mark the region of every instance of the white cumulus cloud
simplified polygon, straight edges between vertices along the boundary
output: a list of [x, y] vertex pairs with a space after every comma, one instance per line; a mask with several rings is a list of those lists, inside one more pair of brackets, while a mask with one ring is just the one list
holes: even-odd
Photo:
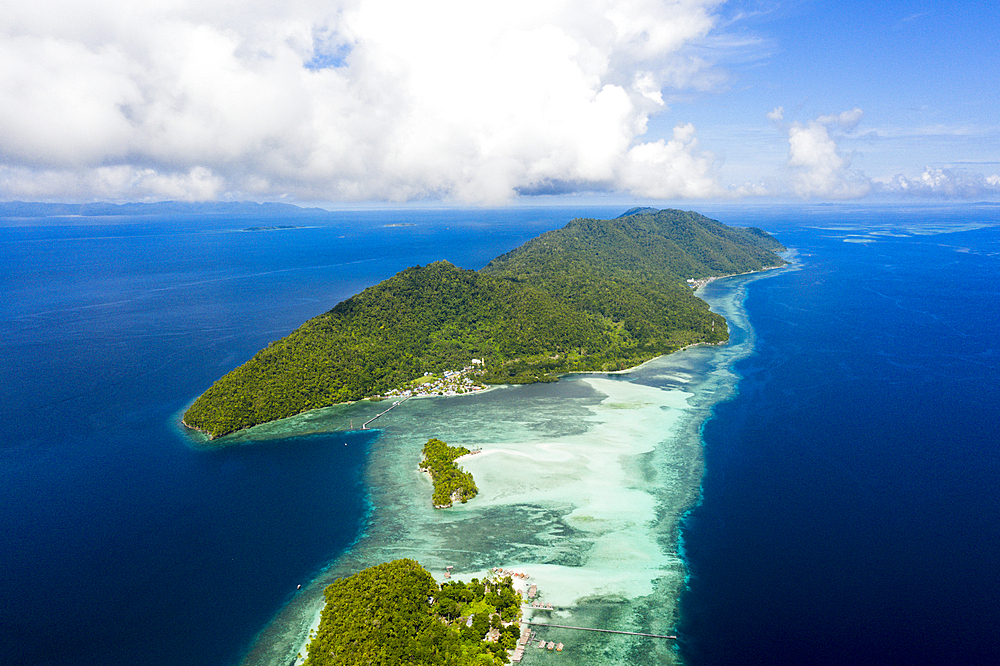
[[687, 124], [674, 127], [672, 140], [642, 143], [629, 150], [619, 182], [634, 194], [644, 197], [659, 198], [701, 198], [726, 195], [713, 175], [714, 157], [709, 153], [699, 152], [694, 125]]
[[845, 111], [839, 114], [829, 115], [824, 115], [817, 118], [816, 122], [823, 125], [837, 125], [845, 131], [853, 131], [861, 121], [863, 116], [863, 111], [859, 108], [854, 108], [848, 111]]
[[875, 184], [879, 193], [897, 196], [939, 198], [957, 198], [972, 199], [980, 197], [994, 197], [1000, 194], [1000, 175], [994, 174], [986, 176], [963, 169], [947, 168], [928, 168], [915, 178], [909, 178], [901, 174], [897, 175], [887, 182]]
[[407, 200], [432, 196], [492, 204], [552, 183], [635, 191], [650, 196], [710, 196], [718, 192], [711, 154], [698, 152], [692, 126], [681, 123], [669, 141], [643, 141], [650, 115], [665, 110], [662, 91], [667, 86], [710, 87], [719, 74], [684, 48], [711, 32], [720, 0], [509, 0], [503, 3], [448, 0], [290, 0], [283, 2], [212, 0], [43, 0], [10, 4], [0, 16], [0, 198], [213, 199], [223, 197], [271, 198], [285, 195], [302, 200]]
[[[850, 168], [850, 159], [842, 154], [835, 140], [830, 135], [827, 125], [837, 125], [846, 129], [853, 129], [860, 122], [862, 114], [860, 108], [837, 115], [823, 116], [804, 124], [795, 121], [788, 127], [789, 147], [788, 164], [791, 170], [790, 189], [797, 195], [803, 197], [824, 197], [842, 199], [864, 196], [871, 190], [871, 183], [863, 174]], [[780, 108], [768, 115], [781, 118]]]

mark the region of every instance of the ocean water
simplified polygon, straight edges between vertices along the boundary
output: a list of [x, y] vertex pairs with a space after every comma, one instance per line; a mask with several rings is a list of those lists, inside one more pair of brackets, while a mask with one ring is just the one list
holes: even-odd
[[[179, 413], [210, 383], [267, 344], [345, 298], [407, 266], [445, 259], [470, 269], [579, 214], [583, 210], [521, 209], [514, 211], [356, 211], [273, 219], [211, 215], [84, 218], [38, 218], [0, 221], [0, 657], [4, 664], [237, 664], [275, 614], [357, 538], [369, 510], [362, 474], [368, 448], [379, 433], [293, 432], [293, 439], [211, 450], [198, 449], [178, 430]], [[250, 232], [242, 229], [278, 224], [301, 228]]]
[[[473, 396], [407, 401], [361, 433], [352, 428], [385, 407], [373, 402], [330, 408], [252, 431], [217, 451], [194, 446], [176, 426], [181, 410], [213, 380], [306, 319], [405, 267], [444, 258], [468, 269], [576, 216], [611, 217], [622, 211], [610, 208], [342, 212], [271, 220], [216, 216], [19, 220], [0, 223], [0, 597], [0, 659], [11, 664], [288, 664], [299, 650], [329, 580], [381, 560], [414, 556], [441, 579], [447, 566], [466, 579], [497, 565], [529, 572], [553, 611], [528, 611], [533, 622], [677, 635], [678, 641], [539, 627], [545, 637], [566, 642], [563, 663], [995, 663], [1000, 561], [996, 512], [1000, 481], [996, 450], [1000, 235], [995, 207], [701, 207], [725, 223], [765, 227], [795, 251], [792, 268], [712, 282], [702, 295], [731, 322], [730, 345], [687, 350], [621, 375], [578, 375], [556, 384], [500, 389]], [[430, 509], [428, 481], [415, 471], [421, 445], [431, 436], [484, 449], [464, 462], [482, 491], [472, 502], [445, 512]], [[250, 232], [241, 229], [280, 224], [301, 228]], [[557, 657], [539, 650], [525, 664]]]
[[1000, 231], [998, 220], [997, 206], [871, 209], [844, 206], [770, 212], [761, 223], [798, 252], [798, 266], [748, 286], [745, 306], [753, 327], [755, 351], [733, 368], [741, 376], [737, 398], [718, 406], [704, 429], [706, 464], [702, 503], [689, 514], [682, 533], [692, 577], [682, 603], [681, 652], [688, 664], [1000, 664], [1000, 457], [997, 446], [1000, 409]]
[[[498, 388], [477, 395], [408, 400], [378, 420], [383, 432], [371, 446], [366, 478], [373, 506], [369, 526], [359, 541], [282, 613], [246, 660], [246, 665], [280, 663], [296, 653], [303, 631], [320, 607], [320, 592], [334, 577], [401, 556], [417, 559], [442, 582], [448, 566], [454, 579], [483, 578], [492, 566], [529, 574], [542, 602], [553, 604], [553, 610], [525, 610], [531, 622], [669, 635], [676, 623], [676, 602], [685, 584], [685, 568], [677, 553], [677, 525], [684, 511], [696, 501], [702, 472], [700, 428], [716, 395], [730, 393], [734, 380], [722, 358], [733, 358], [741, 347], [733, 345], [724, 356], [715, 350], [695, 350], [651, 362], [632, 372], [619, 375], [577, 375], [551, 385]], [[560, 657], [568, 663], [659, 664], [676, 662], [675, 641], [540, 627], [540, 636], [567, 645]], [[480, 492], [472, 501], [442, 512], [431, 508], [429, 480], [417, 471], [422, 444], [432, 437], [482, 451], [459, 462], [474, 475]], [[289, 422], [283, 427], [307, 430], [333, 427], [352, 416], [356, 423], [379, 408], [363, 405], [325, 410]], [[550, 655], [546, 653], [526, 657], [528, 665]]]

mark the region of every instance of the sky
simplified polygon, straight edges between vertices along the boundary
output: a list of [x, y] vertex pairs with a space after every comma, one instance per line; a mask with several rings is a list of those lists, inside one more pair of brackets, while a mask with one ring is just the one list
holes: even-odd
[[435, 202], [480, 205], [610, 196], [639, 200], [826, 201], [907, 200], [1000, 200], [1000, 7], [986, 1], [652, 0], [281, 0], [5, 0], [0, 17], [0, 200], [67, 201], [148, 201]]

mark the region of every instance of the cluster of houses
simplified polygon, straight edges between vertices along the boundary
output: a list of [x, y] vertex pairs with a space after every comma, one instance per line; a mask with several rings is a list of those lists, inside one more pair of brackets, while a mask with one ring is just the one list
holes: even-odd
[[514, 650], [508, 654], [512, 663], [518, 663], [522, 660], [525, 649], [529, 643], [532, 632], [531, 629], [527, 627], [523, 629], [516, 646]]
[[529, 575], [525, 573], [515, 572], [512, 570], [508, 570], [497, 567], [491, 568], [491, 573], [499, 577], [503, 577], [508, 576], [512, 578], [529, 579]]
[[[536, 638], [530, 626], [524, 626], [516, 645], [515, 649], [508, 652], [511, 663], [520, 663], [523, 658], [526, 648], [533, 645], [540, 649], [562, 652], [565, 644]], [[525, 573], [517, 572], [499, 567], [489, 569], [487, 581], [497, 580], [507, 577], [527, 580], [531, 577]], [[551, 610], [553, 607], [551, 603], [543, 603], [535, 600], [530, 606], [534, 608]], [[534, 599], [538, 593], [537, 584], [532, 583], [526, 592], [529, 599]], [[494, 641], [499, 639], [499, 630], [493, 628], [485, 638]], [[444, 575], [445, 579], [450, 579], [454, 566], [447, 566]], [[467, 626], [471, 626], [473, 618], [469, 617], [467, 621]]]
[[[532, 630], [526, 627], [519, 638], [515, 649], [509, 653], [511, 663], [519, 663], [523, 658], [526, 648], [534, 643]], [[563, 643], [557, 643], [540, 639], [536, 645], [538, 649], [547, 649], [551, 651], [562, 651], [564, 647]]]
[[686, 280], [686, 281], [690, 287], [694, 290], [696, 290], [717, 279], [717, 277], [709, 277], [705, 278], [696, 279], [690, 278]]
[[476, 381], [474, 377], [483, 373], [483, 361], [479, 359], [472, 359], [471, 364], [460, 370], [446, 370], [441, 377], [436, 377], [431, 372], [425, 373], [423, 382], [406, 389], [392, 389], [383, 396], [388, 398], [397, 397], [407, 398], [411, 397], [441, 395], [449, 396], [486, 390], [486, 386]]

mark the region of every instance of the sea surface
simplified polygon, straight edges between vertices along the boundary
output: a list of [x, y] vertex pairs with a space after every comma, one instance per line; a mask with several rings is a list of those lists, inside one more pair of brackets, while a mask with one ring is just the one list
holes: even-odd
[[[676, 645], [647, 639], [602, 641], [567, 633], [563, 663], [629, 663], [996, 663], [1000, 654], [1000, 469], [996, 424], [1000, 422], [1000, 209], [993, 206], [690, 206], [728, 224], [762, 226], [791, 248], [791, 268], [712, 282], [702, 295], [731, 321], [731, 345], [688, 350], [621, 376], [581, 375], [556, 384], [496, 390], [470, 397], [408, 401], [379, 421], [377, 430], [357, 431], [355, 421], [380, 410], [376, 402], [325, 410], [217, 448], [199, 447], [178, 426], [179, 413], [211, 382], [302, 322], [407, 266], [445, 259], [469, 269], [577, 216], [612, 217], [623, 211], [610, 207], [345, 211], [275, 218], [205, 215], [0, 220], [0, 662], [12, 664], [286, 664], [285, 644], [303, 632], [326, 580], [374, 561], [416, 555], [440, 577], [446, 562], [469, 573], [499, 563], [529, 567], [571, 623], [678, 634]], [[422, 442], [432, 435], [485, 448], [468, 466], [480, 481], [481, 497], [447, 514], [410, 500], [426, 490], [412, 464]], [[619, 446], [600, 468], [628, 493], [604, 504], [581, 457], [596, 458]], [[557, 657], [532, 653], [531, 664]]]
[[998, 205], [957, 208], [826, 206], [745, 214], [797, 251], [796, 268], [749, 285], [745, 305], [755, 336], [754, 353], [733, 367], [741, 377], [736, 399], [718, 406], [704, 430], [706, 466], [702, 504], [690, 513], [682, 533], [692, 577], [682, 603], [681, 652], [691, 666], [735, 664], [1000, 664], [1000, 273], [1000, 228], [998, 224]]
[[[333, 432], [213, 450], [196, 448], [177, 424], [183, 409], [212, 382], [269, 343], [346, 298], [408, 266], [446, 259], [469, 269], [579, 215], [618, 214], [619, 209], [345, 211], [269, 219], [220, 215], [27, 218], [0, 221], [0, 664], [237, 664], [275, 614], [357, 538], [370, 508], [361, 476], [369, 444], [379, 434]], [[297, 227], [246, 231], [254, 227]]]

